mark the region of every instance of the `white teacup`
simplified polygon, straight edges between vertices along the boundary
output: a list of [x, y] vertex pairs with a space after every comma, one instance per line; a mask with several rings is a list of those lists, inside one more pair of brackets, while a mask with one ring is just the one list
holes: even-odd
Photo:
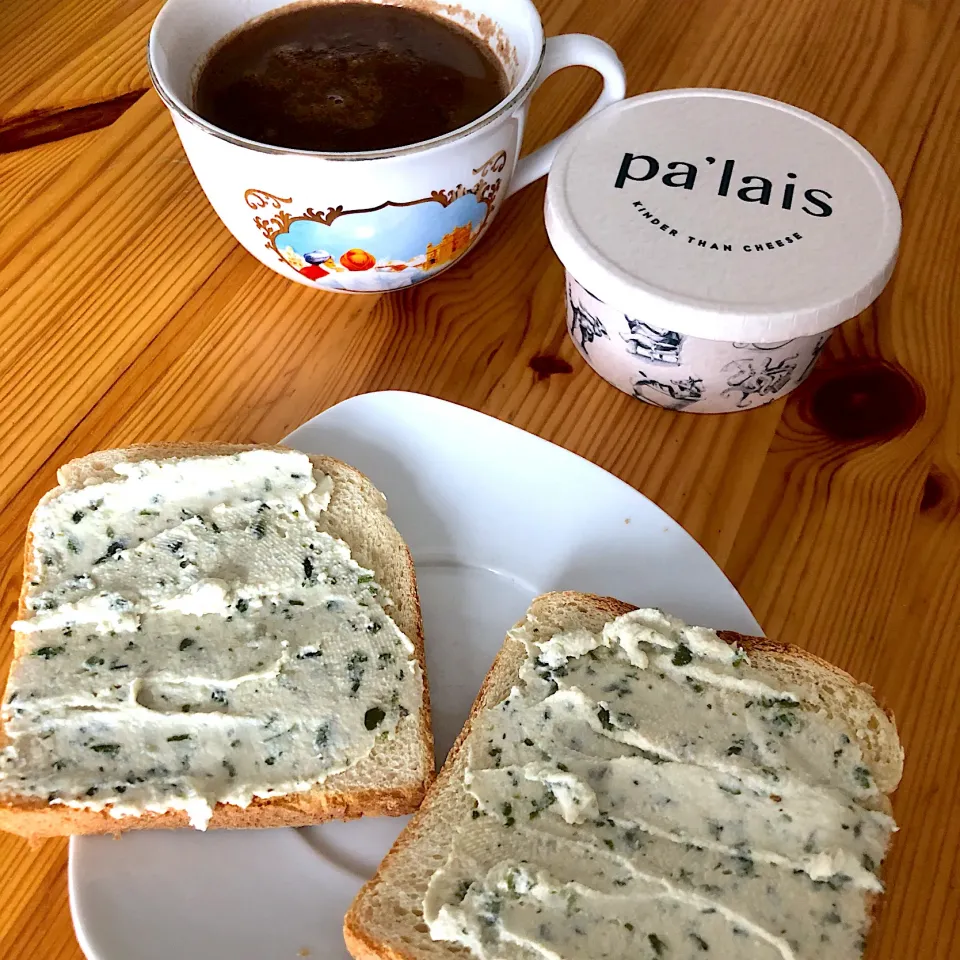
[[189, 161], [213, 208], [241, 244], [268, 267], [305, 285], [343, 292], [380, 292], [409, 286], [439, 273], [469, 250], [491, 223], [505, 197], [545, 174], [568, 131], [517, 163], [531, 94], [548, 75], [570, 65], [586, 65], [601, 73], [605, 86], [587, 116], [624, 97], [625, 72], [613, 48], [596, 37], [574, 34], [544, 39], [542, 24], [532, 0], [468, 0], [455, 4], [436, 3], [432, 11], [483, 37], [505, 68], [511, 92], [498, 106], [466, 126], [435, 139], [399, 148], [355, 153], [319, 153], [260, 144], [215, 127], [193, 111], [193, 94], [198, 72], [211, 48], [245, 23], [288, 4], [288, 0], [167, 0], [151, 30], [148, 57], [152, 82], [169, 109]]

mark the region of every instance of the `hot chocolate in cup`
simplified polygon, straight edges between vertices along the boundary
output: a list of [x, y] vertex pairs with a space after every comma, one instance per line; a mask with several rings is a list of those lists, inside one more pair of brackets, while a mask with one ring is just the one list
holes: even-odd
[[569, 65], [588, 65], [602, 74], [604, 87], [588, 116], [625, 96], [624, 69], [612, 48], [594, 36], [568, 35], [545, 39], [539, 15], [531, 0], [465, 0], [456, 4], [395, 0], [446, 18], [480, 38], [494, 51], [507, 77], [508, 94], [500, 103], [472, 122], [434, 139], [398, 147], [352, 153], [327, 153], [279, 147], [250, 140], [213, 125], [194, 110], [194, 94], [198, 75], [211, 50], [246, 23], [284, 8], [285, 0], [167, 0], [151, 30], [148, 59], [152, 82], [169, 109], [186, 154], [214, 210], [240, 243], [264, 264], [284, 276], [313, 288], [345, 292], [380, 292], [406, 287], [436, 275], [468, 252], [487, 229], [508, 195], [545, 174], [568, 131], [523, 159], [519, 159], [530, 97], [547, 76]]
[[548, 235], [566, 270], [567, 326], [574, 344], [593, 369], [619, 389], [647, 403], [688, 412], [718, 413], [749, 409], [783, 397], [807, 378], [834, 328], [867, 308], [885, 287], [896, 261], [901, 225], [899, 199], [886, 173], [866, 149], [838, 128], [809, 113], [777, 101], [735, 91], [696, 89], [654, 92], [616, 104], [579, 127], [562, 148], [549, 175], [545, 211]]

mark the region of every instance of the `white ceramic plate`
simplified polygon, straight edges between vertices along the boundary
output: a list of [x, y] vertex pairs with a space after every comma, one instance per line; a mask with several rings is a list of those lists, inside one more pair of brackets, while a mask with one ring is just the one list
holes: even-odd
[[[416, 394], [387, 392], [358, 396], [335, 406], [294, 432], [286, 442], [304, 451], [329, 453], [363, 470], [389, 498], [390, 513], [412, 550], [420, 586], [438, 758], [450, 747], [505, 633], [537, 593], [564, 588], [607, 594], [642, 605], [658, 605], [694, 622], [758, 634], [758, 625], [730, 583], [703, 550], [668, 516], [629, 486], [585, 460], [512, 426], [456, 405]], [[71, 841], [69, 880], [72, 912], [79, 941], [90, 960], [292, 960], [306, 956], [344, 960], [341, 920], [360, 884], [372, 873], [407, 819], [379, 818], [301, 830], [136, 832], [119, 838], [76, 838]]]

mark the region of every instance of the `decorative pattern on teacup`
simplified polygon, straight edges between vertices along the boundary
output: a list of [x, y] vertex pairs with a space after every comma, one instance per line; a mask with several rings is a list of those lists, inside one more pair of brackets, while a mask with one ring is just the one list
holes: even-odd
[[501, 150], [482, 164], [481, 166], [472, 170], [473, 175], [486, 176], [490, 173], [500, 173], [505, 169], [507, 154], [505, 150]]
[[487, 175], [501, 173], [506, 163], [506, 153], [501, 151], [474, 171], [480, 178], [471, 186], [435, 190], [427, 197], [409, 201], [388, 201], [369, 208], [346, 210], [341, 206], [332, 206], [321, 212], [309, 207], [299, 214], [287, 209], [293, 199], [253, 188], [245, 190], [244, 201], [252, 210], [259, 211], [253, 223], [266, 239], [266, 245], [289, 267], [321, 288], [357, 292], [381, 292], [411, 286], [445, 269], [468, 251], [488, 222], [501, 188], [501, 177], [488, 181]]

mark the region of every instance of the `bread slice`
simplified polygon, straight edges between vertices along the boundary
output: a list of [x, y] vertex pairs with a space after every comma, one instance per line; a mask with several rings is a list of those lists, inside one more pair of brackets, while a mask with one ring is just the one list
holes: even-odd
[[[255, 799], [246, 807], [218, 802], [208, 826], [212, 828], [298, 827], [335, 819], [346, 820], [364, 816], [408, 814], [418, 807], [435, 774], [421, 614], [414, 566], [408, 548], [388, 515], [385, 497], [368, 478], [349, 465], [327, 456], [310, 456], [313, 466], [334, 480], [330, 502], [318, 521], [319, 529], [346, 542], [356, 563], [372, 571], [393, 602], [383, 607], [413, 645], [423, 681], [421, 710], [400, 720], [394, 739], [376, 743], [371, 753], [350, 768], [327, 778], [323, 783], [306, 792]], [[0, 829], [32, 838], [64, 835], [117, 833], [135, 829], [188, 827], [188, 813], [177, 810], [116, 818], [107, 810], [79, 809], [0, 791]], [[68, 490], [115, 478], [115, 464], [143, 460], [227, 455], [254, 449], [284, 449], [232, 444], [147, 444], [93, 453], [65, 464], [58, 472], [59, 486], [45, 495], [41, 504]], [[24, 599], [36, 566], [30, 520], [26, 541], [23, 586], [20, 599], [20, 618], [29, 615]], [[25, 636], [15, 633], [14, 660], [23, 655]], [[0, 731], [0, 748], [7, 740]]]
[[[526, 656], [524, 644], [508, 636], [484, 681], [467, 720], [421, 808], [401, 834], [372, 879], [360, 891], [345, 918], [344, 935], [347, 948], [355, 960], [442, 960], [473, 955], [469, 949], [453, 943], [432, 940], [423, 916], [423, 900], [432, 876], [447, 861], [452, 839], [468, 819], [476, 802], [463, 785], [471, 733], [480, 714], [505, 699], [517, 682], [518, 671]], [[844, 672], [798, 647], [723, 631], [720, 638], [745, 650], [752, 664], [783, 681], [800, 685], [825, 713], [854, 734], [882, 794], [879, 807], [889, 810], [888, 794], [896, 788], [902, 772], [903, 754], [893, 721], [875, 701], [869, 688], [860, 684]], [[533, 601], [526, 622], [535, 621], [542, 637], [577, 628], [599, 633], [605, 623], [637, 608], [616, 599], [568, 592], [546, 594]]]

